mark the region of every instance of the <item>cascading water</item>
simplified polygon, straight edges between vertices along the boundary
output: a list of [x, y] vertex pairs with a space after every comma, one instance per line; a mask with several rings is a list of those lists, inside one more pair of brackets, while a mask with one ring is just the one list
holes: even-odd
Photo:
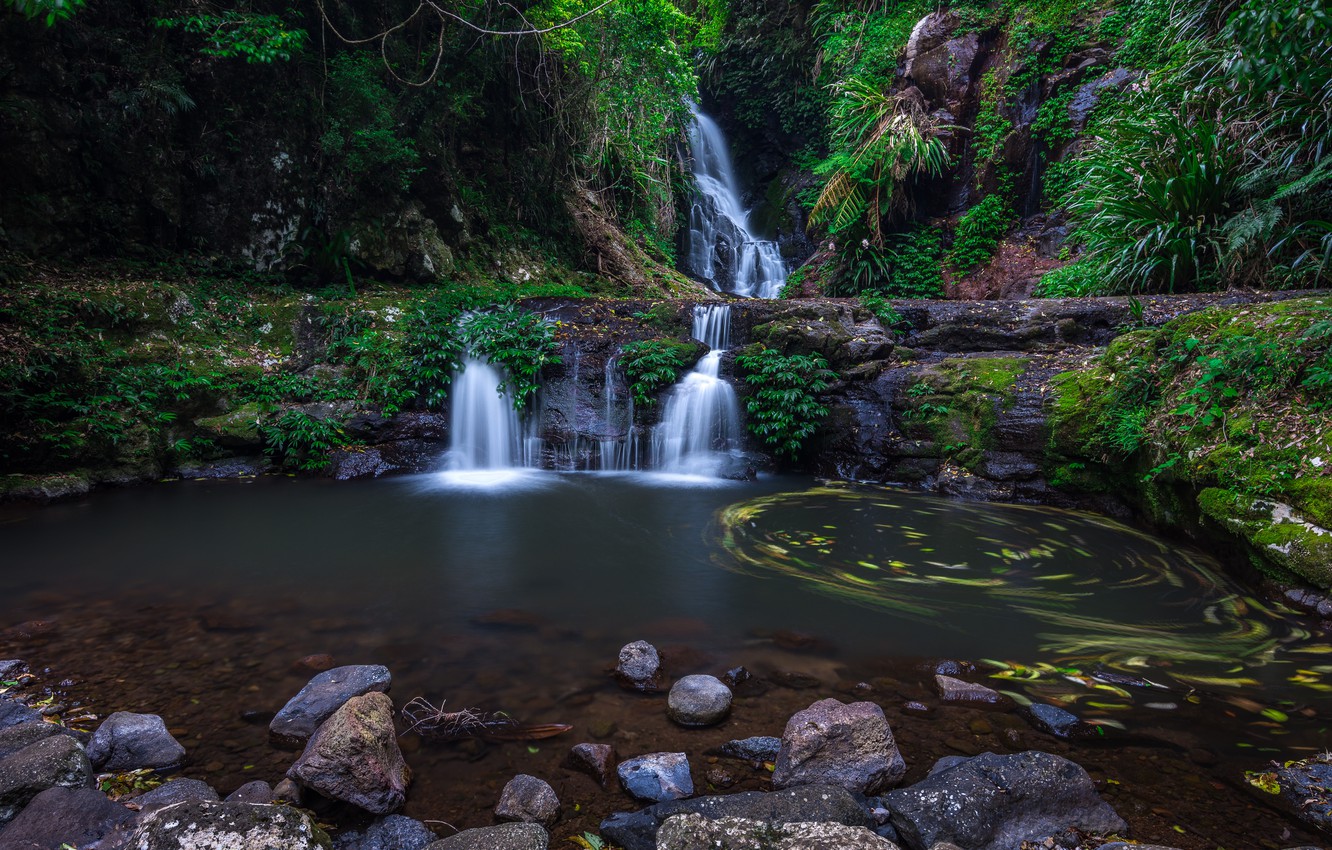
[[[633, 469], [637, 461], [637, 441], [634, 426], [634, 412], [632, 396], [627, 394], [627, 403], [622, 417], [617, 417], [617, 356], [611, 356], [607, 361], [604, 372], [603, 387], [604, 408], [603, 421], [608, 433], [599, 441], [598, 467], [601, 471], [622, 472]], [[617, 419], [623, 421], [624, 429], [623, 437], [618, 434]]]
[[710, 350], [684, 379], [673, 388], [665, 403], [661, 422], [654, 428], [652, 448], [654, 467], [663, 472], [692, 475], [716, 476], [738, 440], [740, 433], [740, 413], [734, 389], [720, 377], [720, 360], [729, 345], [730, 309], [728, 305], [699, 305], [694, 308], [693, 337], [709, 345]]
[[454, 472], [470, 472], [508, 470], [520, 465], [516, 460], [520, 454], [522, 436], [518, 416], [501, 372], [484, 359], [468, 356], [452, 379], [450, 428], [451, 446], [447, 458], [447, 469]]
[[689, 130], [692, 170], [698, 192], [690, 211], [690, 227], [685, 244], [686, 270], [711, 284], [715, 289], [744, 297], [777, 298], [786, 280], [787, 269], [776, 242], [759, 239], [750, 229], [748, 212], [742, 206], [739, 186], [724, 136], [715, 122], [690, 103], [693, 118]]

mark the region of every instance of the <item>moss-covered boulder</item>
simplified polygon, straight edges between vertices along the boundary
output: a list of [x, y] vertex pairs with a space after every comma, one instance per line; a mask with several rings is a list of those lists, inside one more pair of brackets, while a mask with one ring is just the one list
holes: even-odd
[[1252, 548], [1260, 563], [1269, 562], [1298, 578], [1324, 588], [1332, 587], [1332, 531], [1308, 520], [1291, 505], [1275, 500], [1218, 488], [1206, 488], [1198, 495], [1198, 503], [1203, 515], [1240, 537]]
[[259, 429], [263, 414], [258, 404], [251, 402], [222, 415], [201, 418], [194, 420], [195, 427], [221, 445], [232, 448], [254, 448], [260, 446], [262, 442]]

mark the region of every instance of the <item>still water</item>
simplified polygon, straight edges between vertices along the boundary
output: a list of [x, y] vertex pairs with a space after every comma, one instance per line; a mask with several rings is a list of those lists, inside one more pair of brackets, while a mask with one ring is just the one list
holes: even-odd
[[[509, 712], [527, 722], [574, 722], [579, 739], [617, 725], [621, 752], [679, 745], [655, 703], [619, 693], [605, 676], [620, 645], [643, 638], [667, 648], [674, 675], [743, 665], [780, 686], [738, 707], [718, 738], [780, 733], [783, 717], [821, 695], [868, 693], [895, 713], [905, 698], [934, 699], [919, 659], [960, 657], [977, 663], [976, 678], [1017, 700], [1057, 703], [1116, 734], [1175, 728], [1180, 752], [1207, 750], [1234, 775], [1269, 758], [1295, 757], [1328, 745], [1325, 676], [1332, 680], [1332, 649], [1293, 614], [1270, 608], [1229, 582], [1210, 558], [1093, 515], [1031, 507], [965, 503], [898, 491], [778, 477], [744, 484], [665, 475], [571, 475], [502, 471], [443, 474], [351, 484], [273, 478], [244, 482], [181, 482], [100, 494], [81, 502], [0, 512], [0, 628], [33, 620], [45, 624], [0, 636], [0, 658], [16, 654], [81, 684], [93, 711], [138, 710], [162, 713], [192, 753], [192, 771], [224, 788], [255, 777], [276, 781], [291, 757], [267, 749], [263, 719], [311, 675], [291, 665], [305, 654], [328, 653], [339, 663], [384, 663], [393, 670], [398, 704], [417, 695]], [[471, 762], [480, 759], [495, 782], [554, 754], [510, 746], [496, 754], [444, 751], [410, 755], [419, 777], [408, 810], [451, 810], [460, 825], [484, 823], [491, 797]], [[928, 752], [942, 734], [908, 729], [904, 738]], [[624, 804], [588, 799], [589, 814]]]

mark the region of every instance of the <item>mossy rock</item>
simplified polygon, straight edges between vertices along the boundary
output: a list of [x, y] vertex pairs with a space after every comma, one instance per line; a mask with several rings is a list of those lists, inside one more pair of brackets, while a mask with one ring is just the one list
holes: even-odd
[[39, 475], [12, 474], [0, 476], [0, 501], [25, 501], [48, 502], [84, 495], [92, 489], [92, 476], [87, 470], [75, 470], [67, 472]]
[[1016, 381], [1027, 368], [1027, 358], [953, 358], [918, 369], [918, 379], [904, 395], [901, 428], [908, 438], [932, 441], [940, 447], [941, 456], [970, 471], [977, 471], [984, 460], [984, 452], [995, 444], [995, 428], [1003, 411], [1014, 403]]
[[223, 415], [202, 418], [194, 420], [194, 426], [223, 446], [239, 448], [252, 448], [262, 444], [259, 428], [263, 413], [258, 404], [252, 403], [241, 406]]
[[1292, 574], [1322, 589], [1332, 589], [1332, 531], [1309, 521], [1289, 505], [1279, 501], [1219, 488], [1206, 488], [1198, 495], [1198, 505], [1204, 515], [1248, 543], [1256, 557], [1268, 565], [1266, 572], [1281, 577], [1282, 572]]

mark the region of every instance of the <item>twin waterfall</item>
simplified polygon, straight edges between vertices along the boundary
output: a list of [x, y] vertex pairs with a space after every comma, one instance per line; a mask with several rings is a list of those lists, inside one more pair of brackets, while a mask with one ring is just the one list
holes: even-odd
[[[610, 472], [653, 471], [677, 475], [713, 478], [722, 476], [728, 461], [741, 449], [742, 425], [735, 389], [719, 375], [721, 360], [729, 346], [730, 312], [729, 305], [699, 305], [694, 308], [692, 336], [708, 345], [709, 351], [665, 397], [661, 421], [651, 429], [650, 439], [640, 441], [631, 403], [623, 403], [629, 396], [613, 357], [604, 372], [601, 424], [606, 431], [581, 464], [571, 457], [569, 466]], [[476, 483], [508, 480], [502, 473], [535, 468], [542, 462], [542, 443], [535, 430], [524, 430], [501, 372], [482, 358], [468, 357], [453, 379], [450, 425], [451, 447], [446, 459], [446, 472], [458, 480]], [[575, 360], [574, 401], [577, 405], [577, 364]], [[574, 456], [582, 455], [575, 445]]]
[[[707, 344], [709, 351], [666, 396], [660, 421], [646, 440], [640, 441], [630, 394], [614, 356], [605, 364], [601, 404], [596, 412], [601, 432], [592, 450], [581, 450], [576, 439], [571, 456], [555, 466], [617, 472], [649, 470], [675, 475], [715, 478], [725, 475], [727, 462], [740, 452], [743, 430], [735, 391], [720, 374], [721, 361], [730, 344], [730, 306], [700, 305], [694, 308], [692, 337]], [[717, 124], [691, 104], [694, 119], [688, 132], [697, 191], [685, 240], [684, 268], [719, 291], [743, 297], [777, 298], [786, 278], [786, 267], [775, 242], [759, 239], [752, 233], [727, 145]], [[450, 450], [446, 458], [446, 474], [461, 482], [484, 483], [507, 480], [516, 472], [543, 464], [543, 444], [538, 436], [539, 410], [525, 432], [502, 372], [482, 358], [468, 356], [454, 377], [451, 391]], [[578, 409], [580, 357], [573, 355], [572, 408]]]
[[689, 131], [689, 141], [697, 193], [690, 212], [689, 231], [685, 240], [684, 265], [686, 271], [707, 282], [715, 289], [743, 297], [778, 298], [787, 276], [787, 269], [776, 242], [759, 239], [750, 229], [749, 214], [742, 204], [740, 188], [726, 141], [717, 124], [691, 103], [693, 118]]

